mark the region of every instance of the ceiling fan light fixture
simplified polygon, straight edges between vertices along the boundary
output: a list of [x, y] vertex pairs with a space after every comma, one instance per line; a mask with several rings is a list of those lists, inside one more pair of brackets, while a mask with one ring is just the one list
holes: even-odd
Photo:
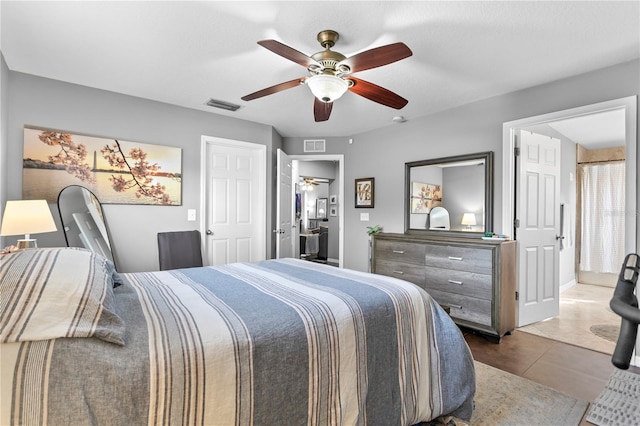
[[326, 103], [333, 102], [342, 96], [349, 88], [349, 83], [343, 79], [335, 76], [322, 74], [324, 75], [315, 75], [307, 79], [306, 82], [314, 96], [321, 101]]

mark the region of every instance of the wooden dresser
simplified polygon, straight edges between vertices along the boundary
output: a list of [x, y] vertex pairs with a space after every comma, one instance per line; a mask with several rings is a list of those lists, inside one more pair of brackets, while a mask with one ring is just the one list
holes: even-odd
[[402, 279], [416, 284], [425, 289], [439, 304], [449, 307], [451, 316], [457, 324], [482, 332], [493, 341], [499, 342], [501, 337], [515, 329], [516, 291], [516, 241], [489, 241], [479, 238], [467, 238], [444, 236], [381, 233], [373, 236], [371, 265], [372, 272]]

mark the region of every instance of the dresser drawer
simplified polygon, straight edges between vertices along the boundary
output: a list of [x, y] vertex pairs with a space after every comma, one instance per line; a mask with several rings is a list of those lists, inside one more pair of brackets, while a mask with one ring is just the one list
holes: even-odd
[[428, 266], [424, 267], [425, 273], [425, 288], [429, 291], [433, 289], [441, 291], [454, 293], [488, 300], [492, 300], [492, 276], [484, 274], [462, 271], [445, 269]]
[[453, 293], [444, 292], [436, 290], [430, 289], [427, 291], [438, 303], [449, 307], [451, 317], [491, 327], [492, 325], [492, 304], [490, 300], [480, 299]]
[[462, 247], [442, 245], [425, 245], [425, 265], [440, 268], [471, 272], [489, 275], [492, 274], [492, 249]]
[[425, 245], [407, 242], [382, 240], [376, 242], [375, 249], [375, 255], [376, 259], [383, 259], [424, 265], [424, 258], [425, 252], [424, 246]]
[[386, 260], [377, 260], [375, 273], [401, 279], [411, 282], [418, 285], [422, 288], [424, 288], [425, 282], [425, 273], [424, 266], [401, 262]]

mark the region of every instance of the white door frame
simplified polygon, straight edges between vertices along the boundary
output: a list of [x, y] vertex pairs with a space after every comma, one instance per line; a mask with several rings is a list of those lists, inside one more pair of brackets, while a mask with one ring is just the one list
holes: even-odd
[[623, 108], [625, 112], [626, 158], [625, 162], [626, 172], [625, 191], [627, 206], [627, 217], [634, 220], [625, 220], [625, 251], [630, 252], [635, 252], [640, 235], [638, 235], [637, 218], [636, 214], [637, 208], [638, 189], [636, 179], [638, 159], [637, 140], [637, 95], [613, 100], [521, 119], [503, 123], [503, 145], [502, 152], [503, 156], [502, 179], [502, 233], [513, 239], [515, 194], [515, 159], [513, 155], [515, 144], [515, 135], [516, 129], [543, 124], [559, 120]]
[[338, 175], [340, 182], [338, 189], [338, 209], [339, 231], [339, 267], [343, 268], [344, 250], [344, 183], [344, 154], [315, 154], [313, 155], [289, 155], [289, 159], [302, 161], [306, 160], [321, 161], [338, 161]]
[[[637, 142], [637, 96], [628, 97], [584, 106], [521, 119], [503, 123], [503, 156], [502, 201], [502, 233], [512, 238], [514, 233], [515, 179], [515, 158], [513, 154], [515, 145], [515, 135], [518, 129], [547, 123], [559, 120], [623, 108], [625, 112], [626, 158], [625, 188], [627, 217], [633, 220], [625, 220], [625, 252], [636, 252], [636, 244], [639, 239], [636, 214], [637, 208], [638, 190], [636, 179], [638, 157]], [[520, 259], [516, 258], [516, 264], [520, 265]]]
[[[201, 135], [200, 190], [200, 203], [199, 226], [202, 237], [203, 250], [206, 251], [207, 246], [204, 242], [206, 237], [207, 224], [205, 214], [207, 206], [207, 163], [208, 159], [207, 152], [207, 145], [211, 145], [228, 146], [238, 148], [244, 148], [252, 150], [259, 154], [260, 162], [258, 165], [263, 182], [267, 182], [267, 154], [266, 145], [222, 138], [211, 136]], [[258, 238], [262, 241], [258, 255], [260, 259], [266, 259], [267, 247], [267, 217], [265, 213], [263, 220], [258, 223], [260, 229]], [[257, 211], [267, 211], [266, 188], [266, 184], [259, 192], [259, 197], [255, 200]], [[208, 253], [203, 253], [205, 259], [209, 258]]]

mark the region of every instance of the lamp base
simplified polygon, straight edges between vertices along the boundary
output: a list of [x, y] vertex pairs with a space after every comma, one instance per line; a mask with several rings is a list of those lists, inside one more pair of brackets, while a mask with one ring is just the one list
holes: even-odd
[[17, 241], [17, 245], [18, 249], [37, 248], [38, 248], [36, 239], [20, 239]]

